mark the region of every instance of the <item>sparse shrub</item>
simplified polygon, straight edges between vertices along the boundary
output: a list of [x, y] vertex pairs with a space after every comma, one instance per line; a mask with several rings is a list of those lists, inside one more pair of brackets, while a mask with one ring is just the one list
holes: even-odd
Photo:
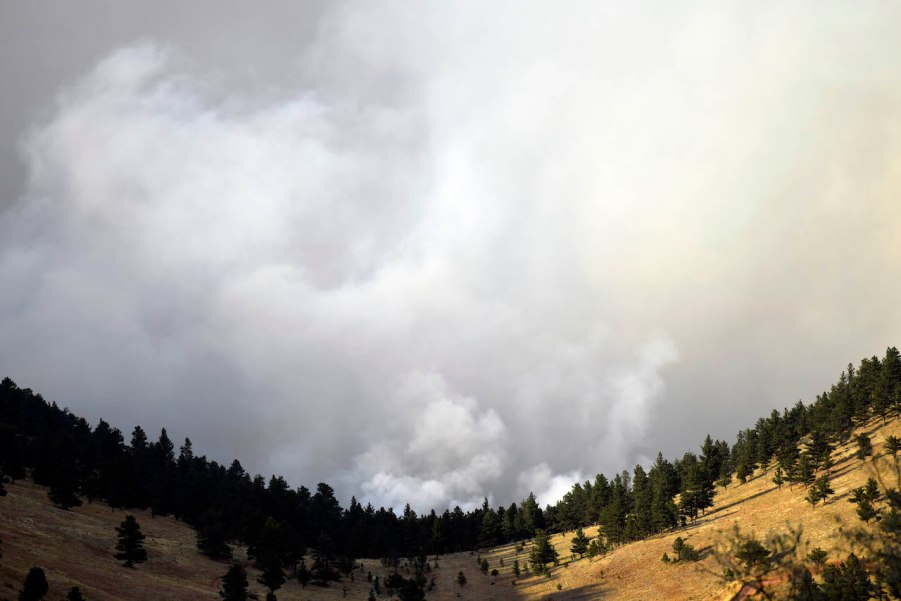
[[670, 563], [671, 561], [671, 559], [670, 558], [666, 552], [664, 552], [661, 558], [661, 561], [664, 563]]

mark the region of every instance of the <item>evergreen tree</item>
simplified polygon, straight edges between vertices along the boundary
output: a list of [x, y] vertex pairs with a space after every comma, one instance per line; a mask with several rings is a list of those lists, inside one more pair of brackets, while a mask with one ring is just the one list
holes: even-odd
[[246, 601], [249, 599], [247, 575], [245, 569], [240, 564], [234, 563], [222, 577], [222, 588], [219, 592], [219, 596], [226, 601]]
[[81, 506], [82, 502], [77, 495], [78, 488], [76, 476], [69, 470], [75, 468], [60, 468], [59, 472], [52, 478], [48, 492], [48, 497], [54, 505], [62, 509], [67, 510], [73, 507]]
[[141, 531], [139, 524], [132, 515], [127, 515], [124, 521], [116, 528], [118, 540], [116, 547], [117, 552], [114, 557], [119, 560], [124, 561], [124, 565], [128, 567], [134, 567], [134, 564], [146, 561], [147, 554], [143, 546], [143, 542], [146, 537]]
[[571, 541], [572, 545], [571, 548], [571, 552], [577, 554], [582, 558], [587, 551], [589, 546], [589, 538], [584, 533], [581, 527], [577, 529], [576, 536]]
[[885, 446], [885, 450], [892, 456], [893, 460], [897, 460], [897, 456], [901, 448], [901, 438], [892, 435], [886, 438]]
[[208, 557], [218, 560], [232, 559], [232, 550], [228, 544], [227, 539], [227, 533], [223, 524], [214, 521], [209, 523], [197, 531], [197, 546], [199, 551]]
[[851, 553], [846, 561], [837, 566], [831, 565], [824, 568], [822, 589], [827, 600], [854, 601], [867, 601], [874, 595], [874, 587], [867, 574], [866, 570], [857, 556]]
[[457, 583], [461, 588], [466, 585], [467, 579], [465, 575], [461, 569], [458, 573], [456, 580]]
[[71, 588], [67, 594], [66, 601], [86, 601], [81, 592], [79, 587], [76, 586]]
[[267, 599], [275, 599], [275, 591], [279, 589], [285, 582], [285, 575], [278, 557], [274, 554], [270, 553], [259, 559], [260, 563], [261, 575], [257, 578], [257, 582], [268, 588]]
[[681, 537], [677, 537], [674, 542], [672, 547], [675, 555], [674, 561], [698, 561], [700, 558], [698, 551], [690, 544], [684, 541]]
[[834, 491], [831, 486], [828, 475], [824, 474], [818, 478], [809, 489], [806, 498], [814, 508], [821, 499], [825, 503], [826, 499], [834, 493]]
[[781, 487], [785, 481], [784, 474], [780, 465], [777, 465], [775, 469], [774, 474], [772, 481], [778, 488], [782, 488]]
[[793, 474], [793, 481], [808, 487], [815, 482], [815, 473], [809, 456], [806, 452], [801, 454], [798, 462], [795, 467]]
[[538, 566], [544, 566], [549, 563], [557, 564], [558, 558], [558, 553], [550, 541], [550, 536], [542, 530], [537, 531], [533, 542], [533, 546], [530, 552], [530, 560], [533, 565]]
[[864, 433], [860, 433], [855, 439], [858, 446], [856, 453], [857, 458], [864, 460], [873, 454], [872, 442], [869, 436]]
[[23, 584], [23, 587], [18, 596], [18, 601], [39, 601], [45, 597], [49, 591], [49, 586], [44, 571], [38, 567], [32, 567], [27, 574]]

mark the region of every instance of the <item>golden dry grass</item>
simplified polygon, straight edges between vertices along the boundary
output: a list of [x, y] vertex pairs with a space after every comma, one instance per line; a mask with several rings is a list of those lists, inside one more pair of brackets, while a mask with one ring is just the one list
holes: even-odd
[[[624, 601], [658, 599], [714, 600], [731, 599], [737, 591], [737, 585], [727, 585], [719, 576], [723, 569], [710, 554], [711, 547], [737, 524], [745, 532], [753, 532], [762, 538], [768, 531], [785, 530], [786, 525], [801, 526], [810, 548], [819, 546], [830, 553], [830, 559], [843, 559], [850, 550], [836, 534], [839, 524], [860, 525], [853, 504], [847, 501], [851, 490], [864, 484], [867, 478], [876, 475], [871, 460], [865, 463], [854, 457], [856, 445], [852, 442], [837, 448], [831, 482], [836, 494], [825, 504], [813, 509], [805, 499], [805, 489], [796, 485], [792, 491], [786, 484], [779, 490], [771, 481], [772, 471], [765, 475], [758, 471], [753, 479], [740, 486], [735, 482], [726, 490], [718, 489], [714, 507], [689, 527], [619, 547], [601, 559], [583, 559], [555, 568], [550, 579], [534, 576], [522, 579], [516, 587], [522, 598], [571, 600], [599, 598]], [[665, 564], [660, 560], [664, 552], [672, 553], [672, 543], [678, 535], [702, 552], [702, 560], [696, 563]], [[890, 435], [901, 436], [901, 421], [893, 421], [884, 426], [873, 422], [862, 429], [871, 435], [876, 455], [881, 453], [885, 438]], [[503, 556], [505, 568], [498, 568], [509, 575], [513, 548], [508, 546], [499, 548], [485, 554], [493, 568]], [[570, 557], [569, 547], [573, 531], [552, 538], [562, 559]], [[584, 530], [590, 536], [596, 536], [597, 527]]]
[[[437, 587], [427, 595], [430, 600], [558, 599], [563, 600], [597, 599], [628, 600], [671, 599], [719, 600], [732, 598], [738, 587], [725, 584], [717, 575], [722, 571], [708, 551], [720, 535], [738, 523], [743, 530], [763, 535], [786, 524], [801, 525], [811, 546], [821, 546], [837, 559], [847, 553], [836, 534], [838, 518], [849, 524], [858, 524], [853, 505], [847, 501], [850, 490], [865, 483], [873, 468], [853, 457], [853, 443], [837, 449], [832, 477], [835, 494], [826, 505], [812, 509], [805, 500], [803, 487], [777, 489], [768, 475], [757, 474], [745, 484], [718, 491], [714, 507], [690, 527], [620, 547], [601, 559], [569, 561], [571, 532], [552, 538], [563, 561], [548, 578], [536, 576], [512, 577], [514, 559], [525, 565], [529, 546], [518, 552], [513, 544], [487, 550], [480, 555], [501, 573], [497, 578], [480, 574], [476, 555], [462, 553], [440, 557], [433, 573]], [[79, 586], [89, 601], [119, 601], [218, 600], [219, 580], [229, 564], [207, 559], [196, 551], [194, 531], [171, 518], [152, 518], [148, 512], [133, 512], [147, 537], [148, 561], [131, 570], [114, 560], [115, 528], [126, 515], [98, 502], [65, 512], [50, 505], [44, 489], [26, 481], [6, 486], [10, 494], [0, 499], [0, 548], [5, 556], [0, 561], [0, 599], [14, 599], [28, 569], [34, 564], [44, 568], [52, 589], [48, 599], [61, 599], [71, 586]], [[282, 601], [315, 601], [345, 598], [340, 584], [326, 589], [289, 582], [277, 594]], [[679, 535], [703, 552], [703, 559], [695, 564], [664, 564], [659, 559]], [[355, 573], [354, 582], [346, 581], [348, 599], [366, 599], [370, 586], [365, 577], [367, 570], [384, 578], [388, 573], [377, 560], [363, 560], [364, 571]], [[886, 436], [901, 434], [901, 420], [884, 425], [869, 425], [877, 455]], [[255, 582], [257, 571], [249, 569], [250, 588], [262, 596], [264, 588]], [[459, 588], [454, 580], [460, 569], [467, 575], [467, 586]], [[589, 536], [597, 535], [597, 527], [584, 529]], [[237, 558], [244, 559], [244, 549], [237, 549]]]

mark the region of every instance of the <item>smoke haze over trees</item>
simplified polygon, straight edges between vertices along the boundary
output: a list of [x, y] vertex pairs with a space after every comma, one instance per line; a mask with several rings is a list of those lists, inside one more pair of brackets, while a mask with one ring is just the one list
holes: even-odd
[[[0, 152], [0, 367], [94, 423], [142, 424], [153, 436], [166, 425], [174, 442], [189, 437], [212, 458], [240, 457], [251, 472], [284, 474], [291, 482], [329, 482], [345, 506], [353, 495], [373, 505], [478, 509], [486, 495], [494, 505], [534, 493], [546, 505], [598, 471], [608, 474], [684, 451], [684, 437], [722, 439], [791, 396], [813, 397], [841, 362], [897, 341], [901, 313], [898, 259], [901, 56], [901, 8], [890, 2], [866, 8], [835, 2], [802, 2], [760, 10], [718, 2], [581, 4], [549, 14], [544, 3], [520, 3], [514, 12], [480, 2], [435, 6], [273, 2], [263, 11], [232, 2], [119, 6], [89, 0], [77, 3], [6, 2], [0, 8], [0, 132], [9, 143]], [[671, 515], [651, 484], [641, 506], [665, 524]], [[67, 483], [59, 481], [59, 501], [68, 504]], [[703, 478], [692, 495], [704, 505]]]

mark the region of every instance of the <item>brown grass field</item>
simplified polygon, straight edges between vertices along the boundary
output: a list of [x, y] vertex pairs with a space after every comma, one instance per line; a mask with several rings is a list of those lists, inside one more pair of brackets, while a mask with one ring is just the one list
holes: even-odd
[[[549, 578], [534, 576], [513, 579], [512, 567], [515, 558], [525, 565], [529, 546], [517, 553], [514, 544], [486, 550], [480, 555], [501, 573], [495, 578], [479, 573], [476, 554], [463, 553], [439, 557], [433, 573], [437, 587], [426, 595], [431, 600], [553, 599], [558, 600], [729, 600], [735, 597], [739, 585], [724, 582], [718, 575], [722, 570], [709, 551], [736, 523], [744, 530], [761, 535], [787, 525], [802, 526], [805, 540], [830, 552], [830, 560], [844, 558], [848, 551], [836, 533], [839, 521], [858, 525], [853, 504], [846, 502], [850, 491], [875, 473], [874, 462], [855, 459], [853, 443], [837, 448], [832, 476], [835, 495], [814, 510], [804, 499], [804, 487], [777, 487], [759, 470], [749, 482], [718, 491], [713, 508], [688, 527], [620, 547], [600, 559], [570, 561], [569, 547], [573, 532], [553, 537], [562, 561]], [[114, 560], [115, 528], [126, 515], [98, 502], [65, 512], [50, 505], [45, 489], [26, 481], [7, 486], [8, 496], [0, 498], [0, 599], [15, 599], [28, 568], [34, 565], [44, 568], [50, 584], [49, 600], [61, 600], [72, 586], [79, 586], [88, 601], [181, 601], [218, 599], [219, 581], [229, 564], [207, 559], [196, 551], [194, 531], [171, 518], [152, 518], [148, 512], [134, 512], [147, 538], [148, 561], [130, 570]], [[363, 570], [354, 574], [354, 581], [323, 588], [308, 586], [304, 591], [296, 581], [290, 581], [276, 593], [282, 601], [315, 601], [331, 599], [366, 599], [370, 588], [365, 576], [367, 570], [384, 578], [387, 572], [378, 560], [362, 560]], [[665, 564], [659, 560], [679, 535], [703, 553], [698, 563]], [[871, 433], [877, 457], [887, 435], [901, 433], [901, 420], [884, 425], [873, 423], [864, 428]], [[264, 588], [255, 582], [257, 571], [248, 568], [251, 589], [263, 598]], [[460, 569], [469, 582], [461, 589], [454, 581]], [[585, 529], [589, 537], [597, 535], [597, 527]], [[244, 558], [243, 549], [237, 549], [237, 558]]]

